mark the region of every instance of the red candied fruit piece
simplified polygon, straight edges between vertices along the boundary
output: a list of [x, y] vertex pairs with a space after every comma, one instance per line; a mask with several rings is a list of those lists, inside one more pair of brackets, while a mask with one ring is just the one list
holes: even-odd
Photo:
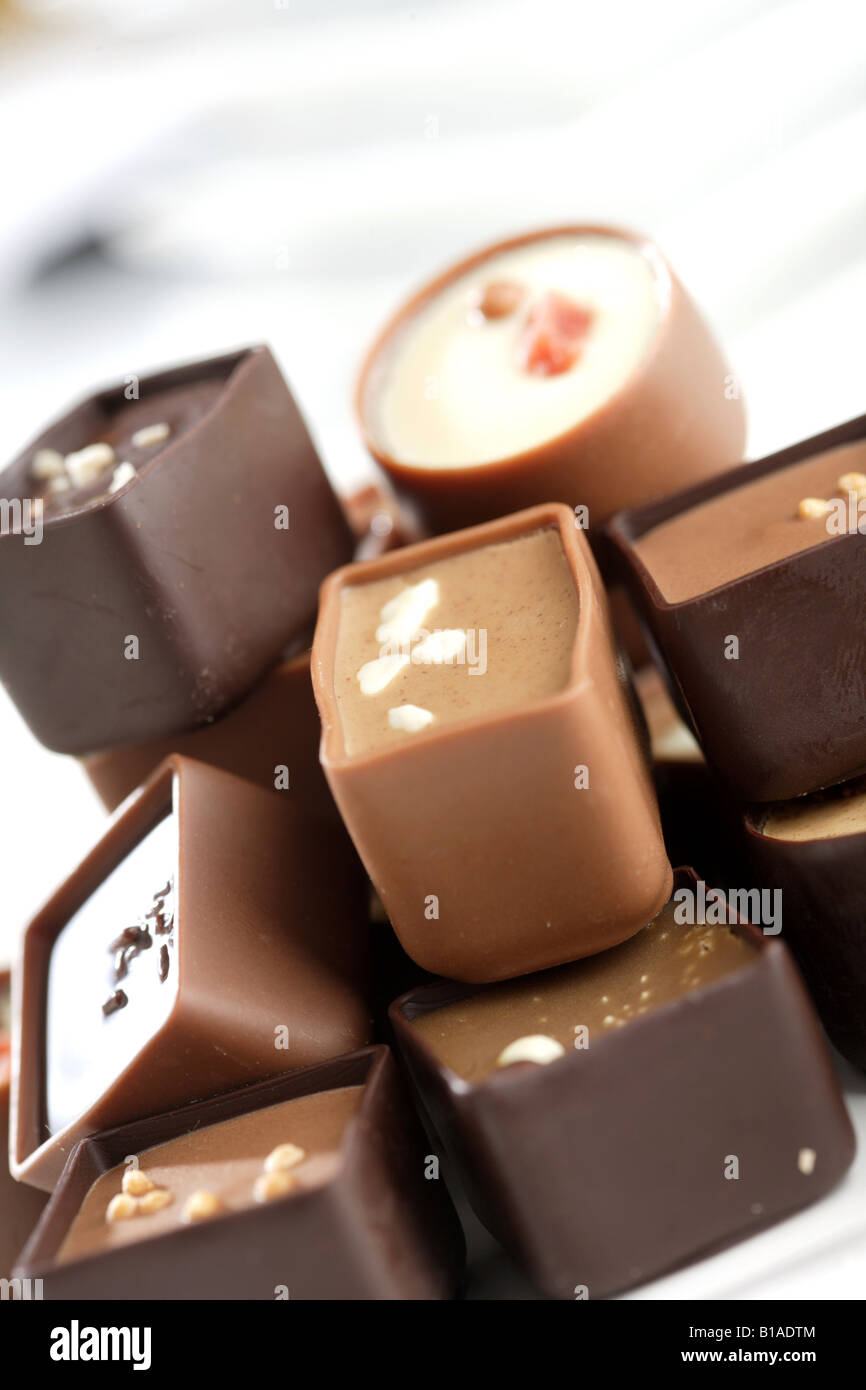
[[518, 358], [521, 368], [533, 374], [547, 376], [560, 374], [570, 369], [577, 361], [595, 318], [593, 311], [577, 304], [566, 296], [555, 291], [547, 291], [536, 299], [530, 309], [518, 346]]

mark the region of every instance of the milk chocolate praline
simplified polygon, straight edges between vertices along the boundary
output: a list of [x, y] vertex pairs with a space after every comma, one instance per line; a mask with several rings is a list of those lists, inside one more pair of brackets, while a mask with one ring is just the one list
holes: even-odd
[[[634, 717], [616, 661], [604, 594], [586, 539], [565, 507], [547, 506], [407, 548], [379, 560], [339, 571], [324, 584], [312, 663], [314, 687], [323, 723], [322, 760], [334, 797], [392, 923], [409, 955], [426, 969], [458, 979], [491, 980], [527, 972], [598, 951], [627, 937], [649, 921], [670, 894], [671, 871], [663, 847], [655, 798]], [[548, 530], [558, 533], [578, 605], [576, 635], [566, 663], [566, 686], [547, 697], [394, 736], [360, 752], [348, 753], [338, 697], [336, 670], [344, 596], [362, 585], [422, 576], [431, 565], [516, 542]], [[449, 623], [445, 602], [430, 622]]]
[[[639, 234], [605, 227], [570, 225], [525, 234], [496, 243], [454, 265], [417, 293], [396, 312], [372, 347], [361, 370], [355, 406], [366, 445], [398, 488], [414, 499], [432, 530], [443, 531], [487, 520], [530, 505], [554, 501], [587, 506], [592, 528], [623, 507], [637, 505], [718, 472], [743, 455], [745, 410], [723, 356], [697, 308], [657, 248]], [[375, 427], [374, 413], [385, 361], [407, 324], [455, 281], [502, 253], [557, 237], [602, 238], [635, 250], [652, 269], [658, 304], [658, 321], [646, 354], [619, 389], [575, 425], [512, 456], [476, 464], [431, 467], [396, 458]]]
[[[90, 1133], [344, 1052], [370, 1039], [364, 889], [353, 851], [340, 827], [298, 812], [289, 803], [223, 770], [175, 755], [117, 812], [104, 836], [27, 927], [15, 984], [12, 1167], [16, 1177], [50, 1191], [76, 1141]], [[54, 968], [55, 960], [84, 972], [76, 983]]]

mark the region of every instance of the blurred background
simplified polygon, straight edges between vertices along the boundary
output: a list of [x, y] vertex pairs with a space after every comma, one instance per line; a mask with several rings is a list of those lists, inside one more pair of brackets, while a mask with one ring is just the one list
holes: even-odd
[[[268, 341], [282, 362], [337, 488], [346, 492], [370, 472], [350, 414], [352, 381], [366, 343], [404, 292], [474, 244], [549, 222], [602, 220], [636, 227], [657, 239], [712, 321], [740, 378], [750, 414], [749, 455], [755, 457], [863, 412], [866, 344], [866, 16], [862, 0], [604, 0], [201, 0], [0, 0], [0, 458], [11, 457], [45, 422], [102, 381], [250, 342]], [[0, 806], [4, 877], [0, 961], [11, 956], [20, 927], [103, 827], [103, 814], [77, 765], [40, 749], [0, 691], [3, 784]], [[866, 1267], [866, 1177], [860, 1169], [858, 1207], [836, 1198], [726, 1255], [666, 1281], [666, 1296], [847, 1297]]]

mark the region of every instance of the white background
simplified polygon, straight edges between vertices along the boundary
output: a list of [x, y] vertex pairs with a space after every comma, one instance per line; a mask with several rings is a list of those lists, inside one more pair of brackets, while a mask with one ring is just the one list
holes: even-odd
[[[154, 0], [150, 3], [0, 1], [0, 457], [8, 457], [51, 416], [104, 380], [253, 341], [269, 340], [287, 372], [338, 487], [351, 487], [367, 470], [348, 408], [353, 376], [366, 341], [405, 291], [472, 245], [544, 223], [600, 219], [635, 226], [657, 238], [715, 325], [743, 384], [750, 416], [750, 456], [755, 457], [864, 411], [866, 305], [866, 15], [861, 0], [594, 0], [445, 0], [409, 5], [392, 0]], [[76, 764], [41, 750], [0, 693], [2, 910], [0, 959], [11, 955], [21, 925], [102, 828], [103, 814]], [[777, 1229], [636, 1294], [640, 1297], [862, 1297], [866, 1283], [866, 1159], [835, 1195]], [[864, 1081], [842, 1068], [863, 1143], [866, 1132]]]

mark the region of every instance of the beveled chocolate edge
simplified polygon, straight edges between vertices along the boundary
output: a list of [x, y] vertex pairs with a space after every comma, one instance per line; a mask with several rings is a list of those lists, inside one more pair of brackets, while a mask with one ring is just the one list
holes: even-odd
[[599, 528], [603, 549], [618, 559], [617, 571], [625, 565], [627, 574], [638, 581], [656, 609], [664, 613], [684, 610], [721, 593], [763, 584], [766, 577], [783, 568], [796, 567], [804, 556], [810, 556], [827, 548], [862, 539], [857, 533], [829, 536], [824, 541], [678, 602], [668, 601], [634, 547], [634, 542], [659, 525], [683, 514], [703, 503], [810, 457], [866, 437], [866, 414], [752, 462], [745, 462], [682, 490], [637, 508], [622, 510]]
[[[10, 1107], [10, 1167], [14, 1177], [25, 1180], [28, 1172], [39, 1164], [43, 1155], [66, 1142], [87, 1122], [88, 1110], [58, 1131], [40, 1140], [45, 1124], [45, 1032], [48, 968], [54, 943], [70, 919], [123, 860], [166, 815], [177, 809], [180, 761], [176, 755], [164, 760], [139, 789], [120, 805], [110, 819], [106, 830], [80, 863], [76, 865], [26, 927], [20, 949], [18, 966], [13, 973], [12, 1029], [13, 1080]], [[24, 1007], [25, 974], [30, 981], [27, 991], [30, 1001], [38, 989], [37, 1009]]]
[[[483, 984], [462, 983], [443, 979], [430, 984], [418, 986], [398, 997], [389, 1007], [388, 1017], [402, 1054], [405, 1039], [411, 1039], [408, 1048], [421, 1056], [428, 1072], [436, 1075], [456, 1100], [525, 1078], [534, 1064], [518, 1064], [491, 1073], [478, 1082], [471, 1082], [452, 1070], [411, 1026], [412, 1021], [443, 1006], [514, 981], [499, 981]], [[706, 999], [712, 1000], [720, 992], [734, 987], [736, 979], [753, 966], [745, 966], [653, 1011], [645, 1018], [602, 1036], [594, 1045], [596, 1049], [617, 1040], [616, 1045], [622, 1046], [622, 1036], [657, 1019], [668, 1017], [682, 1006], [683, 998], [689, 998], [689, 1009], [700, 1008]], [[726, 924], [757, 947], [754, 968], [761, 964], [760, 956], [787, 956], [787, 949], [776, 940], [766, 937], [762, 931], [728, 909]], [[694, 888], [700, 880], [692, 867], [675, 868], [671, 899], [677, 890], [685, 887]], [[548, 1068], [560, 1069], [567, 1065], [587, 1065], [579, 1050], [574, 1050], [548, 1064]]]
[[[48, 1205], [18, 1259], [17, 1269], [21, 1277], [47, 1277], [56, 1269], [71, 1270], [85, 1261], [90, 1269], [103, 1265], [108, 1272], [115, 1263], [135, 1260], [136, 1246], [100, 1251], [57, 1266], [55, 1257], [94, 1180], [129, 1156], [204, 1127], [298, 1097], [359, 1084], [365, 1088], [358, 1109], [346, 1125], [340, 1148], [348, 1162], [357, 1148], [359, 1123], [371, 1106], [371, 1090], [381, 1078], [391, 1051], [380, 1044], [239, 1088], [219, 1096], [181, 1106], [167, 1112], [95, 1134], [79, 1141], [69, 1156]], [[220, 1215], [220, 1228], [268, 1223], [286, 1206], [318, 1195], [318, 1187], [260, 1205]], [[168, 1241], [172, 1246], [188, 1238], [194, 1227], [184, 1226], [147, 1239], [149, 1244]]]
[[[214, 415], [221, 407], [227, 394], [233, 394], [239, 381], [261, 357], [274, 357], [267, 345], [252, 345], [232, 352], [159, 370], [139, 377], [139, 400], [144, 387], [148, 394], [210, 378], [223, 376], [218, 398], [204, 415], [182, 433], [168, 439], [164, 445], [135, 472], [144, 477], [158, 464], [210, 423]], [[18, 468], [22, 460], [48, 444], [58, 428], [71, 417], [95, 403], [104, 408], [118, 405], [117, 397], [123, 395], [124, 383], [103, 386], [83, 397], [54, 419], [0, 471], [0, 481]], [[45, 516], [43, 524], [46, 531], [70, 524], [81, 516], [105, 511], [120, 494], [106, 494], [87, 499], [79, 506]]]
[[[381, 466], [404, 482], [418, 472], [431, 472], [445, 479], [470, 473], [481, 475], [486, 468], [518, 470], [536, 457], [539, 452], [585, 428], [588, 421], [604, 414], [624, 396], [635, 380], [646, 374], [657, 353], [662, 334], [668, 330], [675, 291], [679, 284], [671, 265], [655, 242], [645, 235], [628, 229], [594, 223], [590, 224], [567, 224], [521, 233], [486, 246], [436, 274], [392, 312], [364, 356], [353, 395], [354, 416], [365, 448]], [[430, 469], [421, 464], [401, 462], [376, 443], [368, 426], [364, 402], [368, 384], [378, 359], [391, 340], [415, 314], [444, 289], [461, 276], [498, 254], [538, 241], [574, 235], [607, 237], [628, 243], [642, 254], [651, 266], [658, 290], [659, 315], [654, 338], [646, 354], [618, 390], [604, 400], [597, 409], [574, 425], [518, 453], [480, 463], [445, 466]]]
[[344, 589], [421, 568], [424, 564], [520, 537], [542, 529], [557, 529], [577, 593], [578, 615], [568, 684], [553, 694], [524, 707], [459, 720], [422, 735], [424, 743], [470, 736], [477, 727], [492, 727], [535, 716], [569, 701], [583, 678], [593, 591], [593, 563], [587, 541], [585, 554], [579, 541], [573, 512], [563, 503], [546, 503], [474, 526], [440, 535], [390, 552], [375, 560], [342, 566], [325, 579], [320, 590], [319, 618], [313, 644], [311, 670], [314, 692], [322, 721], [321, 761], [325, 767], [343, 768], [387, 761], [404, 753], [403, 745], [389, 745], [354, 756], [344, 752], [341, 722], [335, 697], [333, 676], [340, 617], [340, 594]]

